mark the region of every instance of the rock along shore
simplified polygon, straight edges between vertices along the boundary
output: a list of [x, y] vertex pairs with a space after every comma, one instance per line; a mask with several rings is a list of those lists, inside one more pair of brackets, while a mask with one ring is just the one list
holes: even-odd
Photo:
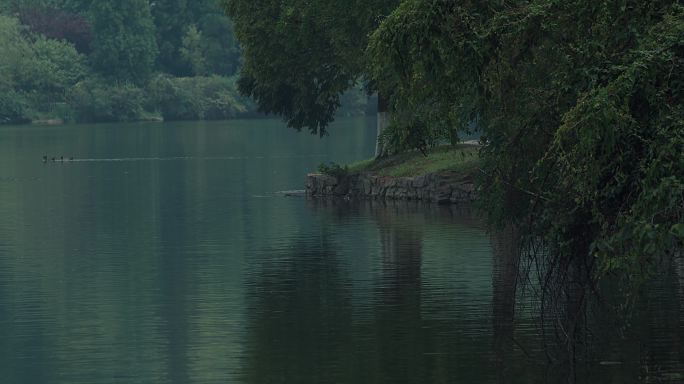
[[351, 199], [396, 200], [421, 201], [442, 204], [462, 204], [471, 203], [477, 198], [477, 192], [471, 177], [464, 177], [461, 173], [447, 171], [415, 177], [398, 177], [380, 176], [368, 173], [352, 174], [338, 177], [317, 173], [307, 175], [306, 186], [306, 195], [310, 197], [333, 197]]

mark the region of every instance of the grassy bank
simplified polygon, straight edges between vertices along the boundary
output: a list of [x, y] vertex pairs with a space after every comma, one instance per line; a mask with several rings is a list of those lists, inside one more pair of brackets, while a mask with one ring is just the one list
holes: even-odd
[[457, 146], [446, 146], [434, 150], [426, 156], [417, 151], [400, 154], [377, 160], [371, 159], [348, 165], [348, 172], [353, 173], [367, 172], [383, 176], [400, 177], [412, 177], [445, 171], [453, 171], [462, 173], [467, 176], [476, 172], [480, 162], [478, 153], [479, 145], [462, 144]]

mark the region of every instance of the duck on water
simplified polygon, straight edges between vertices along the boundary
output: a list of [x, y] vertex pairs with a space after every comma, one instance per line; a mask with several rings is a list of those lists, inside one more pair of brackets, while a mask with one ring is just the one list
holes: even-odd
[[[60, 156], [60, 157], [58, 160], [56, 157], [52, 157], [51, 160], [53, 162], [58, 162], [56, 161], [63, 162], [65, 161], [65, 160], [64, 156]], [[42, 162], [45, 163], [49, 162], [48, 161], [48, 156], [46, 155], [45, 154], [42, 158]], [[66, 161], [73, 161], [74, 159], [74, 157], [69, 157]]]

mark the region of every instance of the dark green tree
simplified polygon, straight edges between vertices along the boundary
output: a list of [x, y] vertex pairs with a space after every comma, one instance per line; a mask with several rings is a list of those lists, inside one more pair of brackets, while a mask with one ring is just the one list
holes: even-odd
[[94, 69], [107, 78], [119, 81], [129, 81], [139, 84], [146, 82], [153, 71], [157, 52], [154, 23], [150, 11], [150, 6], [148, 0], [121, 0], [117, 1], [101, 0], [93, 0], [90, 8], [90, 12], [94, 36], [92, 53], [90, 57]]
[[186, 60], [179, 60], [182, 42], [186, 29], [192, 22], [192, 18], [188, 11], [188, 0], [160, 0], [154, 2], [152, 9], [152, 13], [156, 27], [156, 40], [159, 48], [158, 65], [160, 70], [164, 72], [179, 76], [186, 76], [191, 74], [191, 68]]
[[[215, 74], [232, 76], [236, 71], [239, 61], [240, 54], [237, 43], [234, 37], [230, 20], [225, 14], [219, 4], [219, 0], [160, 0], [153, 3], [152, 12], [157, 30], [157, 41], [159, 48], [158, 66], [161, 71], [178, 76], [205, 75]], [[188, 41], [193, 41], [194, 46], [189, 47]], [[199, 62], [203, 63], [199, 71], [197, 66]], [[193, 57], [187, 58], [189, 52]]]
[[225, 76], [231, 76], [235, 74], [239, 67], [241, 54], [237, 40], [234, 35], [232, 22], [223, 12], [218, 9], [214, 9], [213, 11], [205, 14], [198, 19], [197, 23], [200, 34], [200, 53], [206, 64], [207, 74], [215, 74]]
[[297, 129], [307, 128], [313, 134], [324, 134], [340, 104], [340, 97], [347, 90], [366, 77], [366, 58], [364, 54], [369, 35], [378, 25], [380, 21], [396, 7], [398, 0], [352, 0], [348, 1], [322, 0], [315, 1], [301, 0], [223, 0], [227, 11], [234, 23], [236, 34], [243, 48], [243, 63], [239, 85], [241, 92], [252, 97], [257, 103], [262, 112], [277, 114], [283, 116], [290, 127]]
[[[684, 244], [684, 105], [684, 8], [676, 0], [643, 1], [632, 0], [598, 1], [581, 0], [563, 1], [547, 0], [492, 2], [406, 0], [375, 32], [369, 45], [372, 73], [380, 88], [391, 95], [393, 109], [410, 113], [427, 126], [464, 125], [476, 121], [484, 132], [482, 199], [494, 222], [519, 228], [523, 235], [522, 255], [536, 264], [542, 279], [546, 309], [560, 305], [577, 317], [583, 305], [576, 292], [596, 289], [599, 280], [616, 275], [628, 282], [621, 287], [637, 287], [661, 260], [681, 255]], [[412, 133], [412, 126], [402, 127]]]
[[65, 93], [86, 75], [85, 57], [77, 52], [74, 46], [64, 41], [51, 40], [38, 35], [32, 35], [22, 26], [17, 19], [0, 15], [0, 50], [3, 54], [0, 59], [0, 123], [11, 122], [21, 122], [30, 120], [31, 113], [48, 111], [54, 103], [63, 102]]

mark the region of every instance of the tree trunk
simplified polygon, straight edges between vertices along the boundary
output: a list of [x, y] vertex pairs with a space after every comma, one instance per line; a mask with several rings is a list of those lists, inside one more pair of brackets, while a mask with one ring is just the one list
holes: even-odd
[[386, 155], [386, 149], [383, 143], [382, 144], [381, 136], [385, 129], [389, 124], [390, 120], [389, 101], [382, 93], [378, 93], [378, 101], [377, 124], [377, 131], [376, 146], [375, 157], [380, 158]]

